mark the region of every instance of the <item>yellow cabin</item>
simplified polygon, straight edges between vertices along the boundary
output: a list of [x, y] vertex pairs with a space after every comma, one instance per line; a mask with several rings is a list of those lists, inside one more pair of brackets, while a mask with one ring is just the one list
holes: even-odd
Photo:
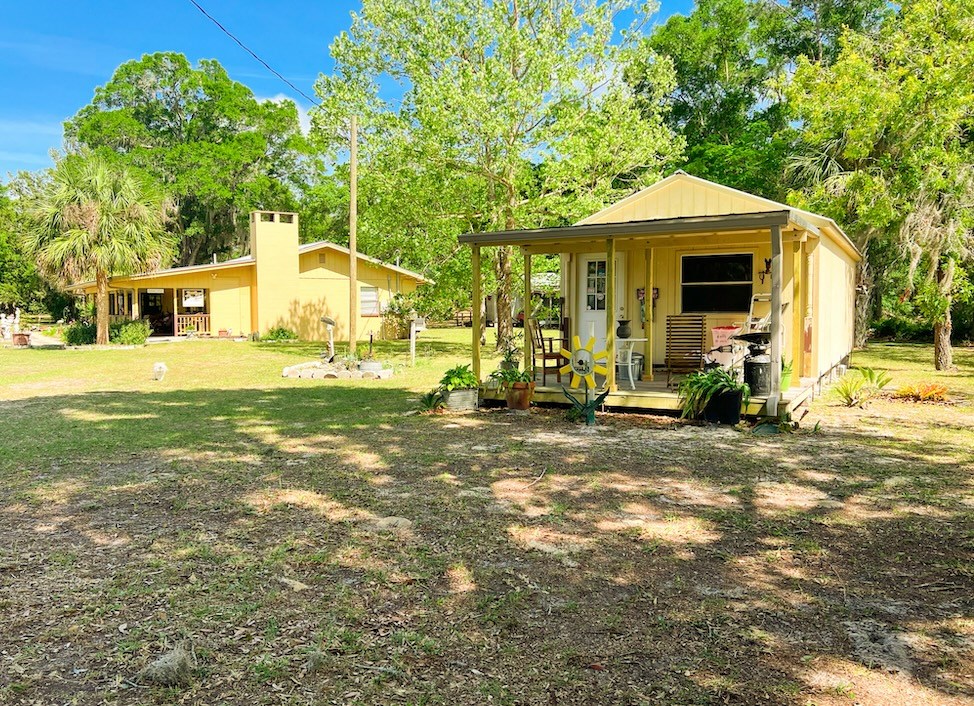
[[[598, 386], [609, 390], [608, 405], [667, 410], [679, 408], [670, 368], [675, 368], [677, 332], [696, 326], [701, 333], [692, 357], [702, 367], [708, 363], [738, 364], [748, 355], [745, 343], [727, 336], [761, 330], [769, 337], [769, 392], [752, 398], [750, 413], [778, 414], [789, 411], [813, 394], [818, 382], [846, 364], [853, 345], [856, 267], [862, 255], [834, 220], [691, 176], [680, 171], [569, 227], [467, 234], [460, 239], [473, 248], [473, 302], [481, 301], [480, 249], [503, 245], [520, 247], [525, 259], [525, 299], [530, 295], [531, 256], [559, 254], [564, 317], [558, 343], [568, 349], [576, 335], [584, 342], [591, 337], [621, 366], [609, 365]], [[544, 379], [539, 374], [536, 400], [565, 401], [561, 389], [549, 372]], [[526, 366], [540, 358], [534, 334], [525, 335]], [[473, 367], [480, 372], [479, 321], [474, 321]], [[791, 371], [795, 385], [789, 390], [781, 389], [782, 364]], [[630, 322], [630, 334], [622, 341], [615, 333], [624, 319]], [[641, 363], [642, 374], [630, 382], [634, 358]], [[481, 307], [473, 305], [475, 318]]]
[[[276, 326], [290, 328], [303, 340], [323, 340], [328, 337], [321, 317], [330, 317], [336, 322], [334, 334], [338, 340], [348, 340], [350, 250], [326, 241], [299, 245], [297, 213], [258, 211], [250, 215], [251, 254], [228, 261], [174, 268], [148, 273], [109, 279], [110, 314], [113, 321], [145, 318], [150, 321], [155, 335], [180, 336], [188, 334], [234, 336], [264, 333]], [[359, 305], [358, 337], [383, 336], [382, 310], [396, 293], [409, 293], [429, 281], [420, 274], [359, 254], [357, 274]], [[95, 294], [95, 283], [87, 282], [71, 286], [69, 290], [86, 295]]]

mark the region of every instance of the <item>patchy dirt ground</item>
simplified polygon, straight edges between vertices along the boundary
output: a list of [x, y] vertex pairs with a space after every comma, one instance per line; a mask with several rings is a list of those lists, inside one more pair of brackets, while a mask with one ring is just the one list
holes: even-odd
[[[939, 409], [930, 420], [894, 403], [864, 411], [818, 406], [799, 433], [760, 437], [737, 430], [685, 425], [668, 418], [606, 415], [595, 430], [569, 425], [558, 410], [426, 417], [384, 411], [377, 396], [374, 423], [343, 428], [315, 417], [315, 397], [278, 390], [252, 401], [231, 418], [201, 391], [147, 400], [128, 393], [94, 399], [36, 401], [27, 412], [39, 434], [64, 433], [64, 448], [8, 463], [0, 509], [0, 699], [6, 704], [844, 704], [974, 704], [974, 521], [973, 450], [954, 441], [972, 420], [970, 410]], [[190, 646], [196, 667], [188, 687], [142, 685], [138, 672], [176, 645]], [[111, 444], [123, 428], [164, 435], [145, 414], [168, 404], [182, 426], [155, 448]], [[22, 404], [6, 403], [1, 414], [24, 414]]]
[[[866, 409], [846, 409], [825, 398], [816, 401], [798, 433], [763, 437], [741, 430], [686, 425], [669, 418], [601, 414], [596, 430], [568, 424], [559, 410], [423, 417], [408, 413], [448, 366], [464, 361], [467, 333], [447, 331], [412, 369], [399, 364], [395, 380], [369, 384], [281, 379], [280, 368], [315, 353], [314, 346], [175, 345], [123, 351], [0, 351], [0, 634], [0, 704], [80, 704], [773, 704], [807, 706], [974, 705], [974, 349], [957, 349], [958, 373], [930, 376], [928, 349], [877, 345], [857, 359], [890, 371], [896, 385], [937, 379], [950, 389], [953, 405], [921, 405], [880, 398]], [[171, 368], [163, 383], [150, 379], [158, 359]]]

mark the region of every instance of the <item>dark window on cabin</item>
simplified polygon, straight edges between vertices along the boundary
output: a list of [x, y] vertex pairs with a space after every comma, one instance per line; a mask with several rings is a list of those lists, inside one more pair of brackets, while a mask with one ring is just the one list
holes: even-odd
[[753, 288], [753, 254], [733, 254], [731, 255], [717, 255], [683, 256], [682, 261], [681, 284], [683, 313], [733, 313], [749, 311]]

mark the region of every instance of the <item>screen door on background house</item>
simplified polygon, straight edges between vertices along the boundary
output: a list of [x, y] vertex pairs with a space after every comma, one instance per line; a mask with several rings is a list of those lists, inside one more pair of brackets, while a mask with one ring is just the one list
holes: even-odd
[[[583, 254], [579, 257], [578, 284], [579, 299], [578, 304], [578, 325], [575, 332], [580, 336], [583, 344], [586, 342], [594, 324], [595, 336], [599, 345], [605, 344], [606, 336], [607, 261], [604, 254]], [[612, 319], [622, 318], [624, 310], [625, 290], [624, 255], [617, 254], [615, 263], [616, 271], [616, 313]]]

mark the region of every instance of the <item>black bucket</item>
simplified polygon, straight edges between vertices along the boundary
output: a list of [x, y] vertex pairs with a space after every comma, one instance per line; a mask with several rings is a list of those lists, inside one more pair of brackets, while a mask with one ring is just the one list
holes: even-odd
[[770, 357], [766, 355], [748, 357], [744, 362], [744, 380], [748, 385], [752, 396], [767, 397], [771, 391], [771, 366]]

